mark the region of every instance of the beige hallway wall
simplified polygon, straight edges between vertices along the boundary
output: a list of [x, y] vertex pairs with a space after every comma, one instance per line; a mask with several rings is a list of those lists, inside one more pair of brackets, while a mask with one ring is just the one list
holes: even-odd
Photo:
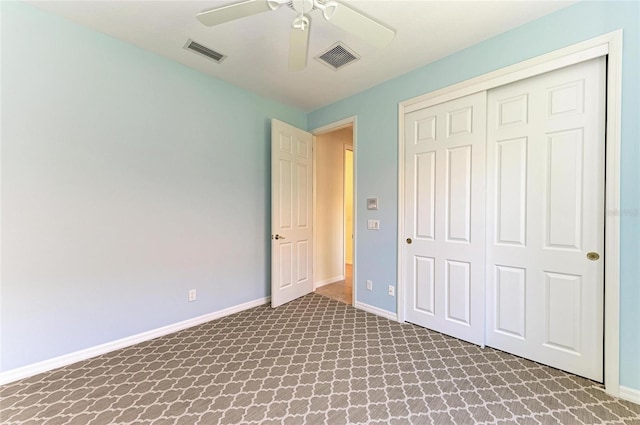
[[352, 126], [316, 136], [316, 184], [315, 188], [316, 198], [315, 220], [316, 228], [316, 252], [314, 277], [317, 286], [344, 279], [344, 242], [345, 238], [344, 225], [344, 145], [352, 145]]

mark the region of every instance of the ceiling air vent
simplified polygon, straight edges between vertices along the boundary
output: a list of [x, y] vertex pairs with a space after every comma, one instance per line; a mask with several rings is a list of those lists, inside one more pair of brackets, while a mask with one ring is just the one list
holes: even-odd
[[205, 46], [194, 41], [189, 39], [185, 45], [184, 48], [189, 50], [214, 61], [217, 63], [221, 63], [226, 57], [226, 56]]
[[319, 55], [315, 59], [335, 70], [340, 69], [348, 64], [360, 59], [358, 55], [341, 42], [338, 42], [332, 46], [327, 50]]

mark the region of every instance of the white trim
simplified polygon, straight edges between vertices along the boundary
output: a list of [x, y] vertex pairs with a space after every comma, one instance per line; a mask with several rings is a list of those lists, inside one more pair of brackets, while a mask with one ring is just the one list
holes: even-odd
[[320, 281], [314, 283], [314, 289], [334, 283], [341, 281], [345, 279], [345, 275], [341, 275], [339, 276], [335, 276], [331, 278]]
[[[346, 152], [350, 151], [352, 156], [351, 173], [351, 190], [352, 196], [354, 191], [353, 168], [353, 160], [354, 156], [353, 143], [353, 139], [351, 145], [343, 145], [343, 152], [342, 156], [343, 164], [343, 218], [343, 255], [344, 259], [343, 263], [345, 264], [353, 265], [353, 250], [354, 240], [352, 236], [351, 246], [352, 248], [351, 253], [351, 262], [347, 262], [347, 244], [345, 243], [347, 239], [347, 233], [346, 218], [347, 214], [346, 201], [346, 177], [347, 173], [346, 166]], [[353, 236], [353, 217], [354, 213], [353, 202], [353, 195], [351, 205], [352, 209], [351, 213], [352, 217], [352, 234]], [[352, 140], [353, 138], [353, 129], [352, 131]], [[345, 277], [346, 275], [346, 266], [345, 268]]]
[[317, 162], [316, 158], [317, 146], [317, 139], [316, 134], [312, 133], [312, 203], [312, 254], [313, 262], [312, 277], [314, 284], [314, 291], [316, 287], [316, 276], [318, 268], [316, 265], [317, 261], [316, 256], [318, 251], [317, 246], [317, 221], [316, 217], [317, 199], [316, 189], [317, 181]]
[[356, 116], [351, 116], [332, 123], [327, 124], [323, 126], [316, 128], [310, 131], [312, 134], [317, 135], [328, 132], [336, 131], [353, 125], [355, 128]]
[[211, 321], [252, 308], [263, 305], [270, 302], [270, 296], [261, 298], [214, 312], [141, 333], [92, 347], [43, 361], [0, 373], [0, 385], [2, 385], [68, 365], [120, 349], [144, 342]]
[[638, 390], [631, 388], [623, 386], [619, 386], [619, 396], [620, 398], [631, 402], [640, 405], [640, 390]]
[[404, 128], [405, 126], [405, 102], [400, 102], [398, 109], [398, 189], [397, 197], [398, 201], [397, 208], [397, 256], [396, 303], [398, 322], [405, 323], [405, 304], [403, 251], [405, 240], [404, 206], [405, 202], [404, 191], [405, 160], [404, 162], [405, 152], [404, 142], [405, 136]]
[[[619, 382], [620, 308], [620, 216], [612, 214], [605, 214], [605, 274], [604, 333], [604, 377], [605, 391], [610, 395], [615, 397], [619, 396], [620, 388]], [[607, 67], [607, 110], [605, 184], [605, 211], [620, 211], [620, 181], [621, 177], [620, 162], [622, 86], [622, 29], [610, 34]]]
[[355, 115], [352, 122], [353, 134], [352, 144], [353, 156], [353, 164], [352, 168], [353, 174], [353, 225], [352, 260], [352, 305], [355, 305], [357, 298], [357, 256], [358, 248], [357, 250], [358, 230], [358, 217], [357, 213], [358, 209], [358, 175], [357, 171], [358, 157], [356, 153], [357, 141], [357, 118]]
[[602, 56], [607, 55], [611, 35], [616, 33], [612, 33], [536, 57], [444, 88], [401, 102], [405, 109], [405, 114], [410, 112], [482, 91], [501, 86], [591, 59]]
[[386, 318], [394, 321], [398, 321], [398, 318], [397, 314], [388, 311], [371, 305], [360, 302], [356, 302], [354, 305], [355, 308]]
[[[309, 131], [314, 135], [314, 150], [315, 148], [315, 137], [320, 134], [338, 130], [351, 126], [352, 130], [353, 172], [353, 230], [354, 234], [353, 239], [353, 244], [352, 263], [357, 263], [357, 235], [358, 235], [357, 226], [358, 221], [357, 216], [357, 187], [358, 189], [357, 180], [357, 116], [351, 116]], [[315, 193], [316, 182], [315, 167], [315, 156], [314, 154], [313, 191], [313, 222], [314, 226], [313, 233], [314, 237], [313, 248], [314, 261], [316, 252], [315, 239], [316, 241], [315, 232], [315, 210], [316, 206]], [[357, 293], [357, 264], [352, 269], [352, 305], [356, 305]]]
[[[621, 124], [622, 30], [618, 30], [495, 71], [399, 103], [398, 116], [398, 229], [397, 309], [399, 321], [404, 322], [405, 297], [403, 268], [404, 212], [404, 115], [409, 112], [420, 109], [480, 91], [486, 90], [608, 54], [607, 69], [606, 190], [605, 211], [620, 211], [620, 164]], [[615, 214], [605, 216], [605, 281], [604, 320], [605, 340], [604, 383], [607, 394], [616, 397], [620, 394], [619, 377], [619, 324], [620, 305], [619, 301], [620, 277], [620, 217]]]
[[357, 139], [357, 118], [354, 115], [352, 124], [353, 132], [352, 144], [353, 158], [352, 173], [353, 171], [353, 222], [352, 224], [353, 228], [352, 257], [352, 305], [356, 304], [357, 296], [357, 256], [358, 248], [357, 250], [358, 230], [358, 217], [357, 213], [358, 209], [358, 177], [357, 169], [358, 157], [356, 153]]

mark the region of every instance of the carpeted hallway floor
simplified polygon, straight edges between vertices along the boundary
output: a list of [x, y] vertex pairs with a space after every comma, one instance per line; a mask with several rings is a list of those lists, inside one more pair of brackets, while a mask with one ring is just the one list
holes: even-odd
[[345, 424], [640, 424], [640, 406], [608, 397], [600, 386], [590, 381], [491, 349], [485, 349], [412, 325], [395, 323], [314, 293], [274, 310], [266, 305], [47, 373], [0, 387], [0, 423], [5, 424]]

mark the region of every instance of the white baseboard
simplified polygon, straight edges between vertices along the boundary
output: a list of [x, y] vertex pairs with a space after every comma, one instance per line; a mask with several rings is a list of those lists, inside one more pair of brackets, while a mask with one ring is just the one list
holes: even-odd
[[354, 307], [376, 315], [395, 321], [398, 321], [397, 313], [393, 313], [383, 309], [376, 307], [360, 302], [356, 302]]
[[315, 289], [327, 285], [341, 281], [345, 279], [345, 275], [341, 275], [339, 276], [335, 276], [331, 278], [316, 282], [314, 286]]
[[159, 337], [192, 327], [242, 311], [268, 303], [271, 297], [264, 297], [218, 311], [148, 331], [117, 340], [78, 351], [57, 357], [0, 373], [0, 385], [2, 385], [68, 365], [116, 350], [124, 348]]
[[631, 388], [623, 386], [619, 386], [619, 397], [623, 399], [640, 405], [640, 390], [638, 390]]

